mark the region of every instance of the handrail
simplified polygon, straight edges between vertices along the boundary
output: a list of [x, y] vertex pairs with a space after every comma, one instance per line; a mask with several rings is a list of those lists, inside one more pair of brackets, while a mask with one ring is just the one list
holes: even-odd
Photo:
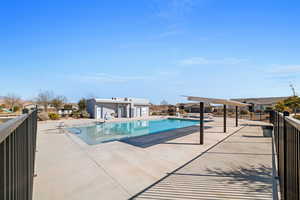
[[299, 171], [300, 167], [300, 163], [298, 159], [298, 155], [300, 155], [299, 135], [300, 133], [300, 122], [291, 116], [286, 116], [282, 113], [274, 111], [269, 114], [271, 114], [270, 118], [274, 126], [273, 136], [275, 140], [276, 154], [277, 158], [278, 174], [280, 186], [280, 193], [281, 199], [289, 200], [300, 199], [299, 193], [300, 195], [299, 185], [300, 175]]
[[25, 121], [29, 114], [24, 114], [20, 116], [12, 119], [2, 124], [0, 124], [0, 143], [4, 141], [9, 135]]
[[286, 120], [290, 123], [296, 128], [299, 130], [300, 130], [300, 121], [296, 119], [295, 119], [292, 117], [286, 117]]
[[36, 140], [37, 132], [37, 110], [33, 110], [28, 114], [24, 114], [20, 116], [10, 120], [0, 125], [0, 195], [0, 199], [28, 200], [32, 200], [33, 192], [33, 181], [35, 165]]

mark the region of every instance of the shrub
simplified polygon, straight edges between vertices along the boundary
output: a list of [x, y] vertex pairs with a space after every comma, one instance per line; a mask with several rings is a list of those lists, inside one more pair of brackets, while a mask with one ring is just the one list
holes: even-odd
[[24, 114], [27, 113], [25, 114], [29, 113], [29, 109], [25, 108], [23, 110], [22, 108], [22, 113]]
[[156, 112], [152, 112], [152, 115], [158, 115], [158, 113]]
[[179, 112], [181, 114], [186, 114], [187, 113], [184, 109], [180, 109]]
[[18, 112], [20, 110], [20, 106], [14, 106], [12, 110], [14, 112]]
[[86, 111], [82, 111], [81, 113], [81, 117], [84, 118], [89, 118], [90, 116], [88, 112]]
[[80, 118], [81, 117], [81, 113], [78, 111], [74, 111], [71, 116], [74, 118]]
[[58, 114], [56, 113], [49, 113], [48, 115], [51, 120], [58, 120], [60, 118]]
[[245, 110], [241, 110], [240, 113], [241, 115], [245, 115], [249, 114], [249, 111]]
[[48, 113], [44, 112], [40, 112], [42, 113], [38, 113], [38, 120], [43, 121], [49, 120], [49, 118]]
[[74, 118], [90, 118], [90, 114], [86, 111], [73, 111], [72, 116]]
[[72, 110], [73, 108], [72, 104], [65, 104], [64, 107], [64, 109], [68, 110]]

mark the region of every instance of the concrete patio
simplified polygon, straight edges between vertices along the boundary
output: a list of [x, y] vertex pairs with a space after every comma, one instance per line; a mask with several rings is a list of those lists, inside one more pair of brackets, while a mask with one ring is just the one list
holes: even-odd
[[172, 172], [168, 176], [152, 185], [134, 197], [133, 199], [201, 199], [205, 200], [226, 199], [236, 200], [241, 199], [248, 199], [259, 200], [272, 199], [272, 189], [273, 185], [272, 170], [272, 142], [270, 137], [264, 137], [261, 127], [250, 126], [241, 129], [219, 144], [210, 149], [206, 152], [200, 155], [185, 165]]
[[[223, 133], [222, 118], [215, 118], [213, 122], [205, 123], [204, 145], [199, 145], [199, 131], [197, 126], [169, 131], [180, 136], [175, 138], [152, 141], [146, 141], [147, 145], [143, 145], [143, 140], [133, 142], [121, 142], [117, 141], [95, 145], [87, 145], [75, 135], [68, 133], [62, 133], [54, 127], [60, 122], [40, 123], [38, 130], [36, 162], [36, 172], [37, 176], [34, 181], [34, 199], [42, 200], [62, 199], [66, 200], [99, 199], [128, 199], [137, 194], [138, 198], [153, 199], [186, 199], [198, 197], [205, 199], [217, 199], [239, 197], [270, 199], [272, 195], [272, 146], [270, 137], [263, 137], [261, 128], [257, 126], [245, 126], [256, 122], [241, 120], [239, 127], [235, 127], [234, 119], [227, 119], [227, 133]], [[91, 121], [69, 120], [65, 124], [73, 125], [85, 123], [91, 123]], [[228, 196], [232, 189], [232, 194], [241, 193], [236, 196]]]

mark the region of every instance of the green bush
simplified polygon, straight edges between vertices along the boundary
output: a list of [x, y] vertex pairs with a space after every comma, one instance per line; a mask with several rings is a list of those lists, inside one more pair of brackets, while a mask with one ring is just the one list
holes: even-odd
[[249, 111], [245, 110], [240, 110], [240, 114], [242, 115], [246, 115], [249, 114]]
[[158, 115], [158, 113], [156, 112], [152, 112], [152, 115]]
[[187, 114], [187, 113], [184, 109], [180, 109], [179, 112], [181, 114]]
[[73, 108], [72, 104], [65, 104], [64, 107], [64, 109], [68, 110], [72, 110]]
[[20, 106], [14, 106], [12, 110], [14, 112], [18, 112], [20, 110]]
[[23, 110], [22, 108], [22, 113], [25, 114], [25, 113], [29, 113], [29, 109], [25, 108]]
[[72, 115], [70, 115], [74, 118], [90, 118], [90, 114], [86, 111], [73, 111]]
[[75, 118], [80, 118], [80, 114], [81, 115], [79, 111], [75, 111], [72, 113], [72, 117]]
[[57, 120], [61, 117], [56, 113], [49, 113], [48, 115], [51, 120]]
[[81, 113], [81, 117], [84, 118], [89, 118], [90, 116], [88, 112], [86, 111], [82, 111]]

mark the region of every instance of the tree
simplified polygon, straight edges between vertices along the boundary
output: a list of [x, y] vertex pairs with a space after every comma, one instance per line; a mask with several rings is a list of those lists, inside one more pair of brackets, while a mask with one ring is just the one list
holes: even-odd
[[282, 112], [285, 111], [290, 111], [288, 112], [293, 111], [291, 112], [296, 113], [297, 109], [299, 109], [300, 107], [300, 97], [296, 96], [291, 96], [293, 97], [290, 97], [282, 101], [278, 102], [275, 106], [275, 110]]
[[50, 104], [53, 99], [53, 92], [49, 91], [40, 91], [36, 99], [37, 104], [42, 106], [44, 107], [44, 111], [47, 112], [49, 104]]
[[168, 105], [168, 102], [166, 100], [162, 100], [160, 104], [163, 105]]
[[64, 107], [65, 110], [72, 110], [73, 109], [73, 105], [71, 104], [65, 104]]
[[168, 114], [171, 115], [171, 116], [176, 114], [176, 106], [170, 105], [168, 107]]
[[8, 95], [4, 97], [4, 102], [12, 112], [14, 110], [12, 109], [16, 106], [19, 106], [21, 102], [21, 101], [20, 97], [14, 94], [8, 94]]
[[61, 108], [62, 108], [64, 104], [67, 100], [68, 99], [64, 96], [56, 96], [53, 100], [52, 98], [51, 104], [57, 111]]
[[293, 97], [290, 97], [286, 99], [283, 101], [285, 106], [289, 107], [292, 111], [294, 113], [296, 113], [297, 109], [299, 109], [300, 107], [300, 97], [296, 96], [291, 96]]
[[21, 109], [19, 105], [15, 105], [12, 109], [13, 112], [17, 112]]
[[280, 112], [286, 111], [287, 109], [287, 105], [286, 107], [283, 101], [278, 102], [275, 106], [275, 110], [279, 111]]
[[85, 111], [87, 107], [87, 102], [85, 98], [82, 98], [78, 103], [78, 107], [80, 111]]

